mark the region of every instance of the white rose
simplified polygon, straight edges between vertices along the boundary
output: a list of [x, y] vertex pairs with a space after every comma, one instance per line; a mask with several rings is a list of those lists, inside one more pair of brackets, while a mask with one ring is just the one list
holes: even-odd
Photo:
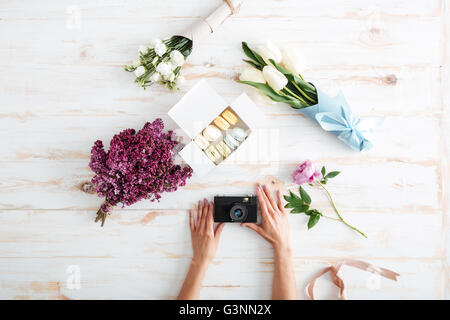
[[161, 57], [165, 52], [166, 54], [167, 49], [164, 43], [160, 42], [162, 43], [157, 43], [154, 48], [156, 54]]
[[288, 80], [283, 74], [273, 67], [271, 66], [265, 66], [263, 69], [263, 74], [265, 79], [269, 85], [273, 89], [277, 91], [281, 90], [282, 89], [287, 85], [288, 81]]
[[272, 65], [269, 60], [269, 59], [273, 59], [276, 63], [280, 63], [280, 62], [282, 58], [282, 54], [281, 52], [276, 45], [275, 45], [270, 41], [269, 40], [266, 44], [261, 46], [256, 50], [258, 54], [262, 55], [261, 56], [268, 65]]
[[143, 54], [147, 53], [148, 49], [148, 47], [146, 46], [140, 45], [142, 46], [139, 46], [138, 52], [139, 54]]
[[161, 75], [165, 77], [169, 76], [172, 71], [171, 67], [168, 63], [162, 62], [161, 63], [160, 62], [156, 68], [156, 71], [160, 73]]
[[172, 60], [168, 60], [170, 61], [167, 61], [167, 63], [171, 69], [171, 70], [175, 70], [177, 67], [177, 66]]
[[177, 50], [173, 50], [170, 54], [170, 58], [173, 64], [177, 67], [184, 65], [185, 59], [181, 52]]
[[260, 83], [265, 83], [266, 81], [261, 71], [255, 68], [251, 67], [246, 67], [240, 75], [239, 79], [242, 81], [248, 81]]
[[162, 42], [160, 39], [156, 38], [155, 38], [151, 40], [148, 46], [148, 47], [152, 49], [156, 47], [156, 45]]
[[177, 78], [177, 84], [179, 85], [184, 83], [185, 82], [185, 78], [181, 75], [180, 74]]
[[156, 72], [148, 79], [152, 82], [156, 82], [160, 81], [161, 77], [161, 75], [157, 72]]
[[134, 72], [134, 75], [135, 73], [136, 77], [139, 77], [143, 75], [146, 71], [144, 67], [143, 66], [139, 66]]
[[302, 73], [304, 71], [305, 67], [305, 63], [303, 59], [298, 55], [297, 51], [293, 50], [286, 50], [286, 49], [282, 51], [282, 63], [285, 68], [290, 72], [297, 75]]

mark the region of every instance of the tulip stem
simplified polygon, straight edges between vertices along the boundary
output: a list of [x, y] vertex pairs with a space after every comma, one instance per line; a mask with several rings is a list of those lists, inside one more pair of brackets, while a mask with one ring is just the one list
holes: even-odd
[[305, 100], [295, 94], [289, 89], [286, 87], [283, 89], [285, 90], [290, 94], [302, 102], [302, 103], [307, 104]]
[[328, 195], [332, 205], [335, 211], [338, 216], [340, 221], [352, 229], [356, 231], [366, 238], [368, 238], [365, 234], [355, 227], [347, 223], [343, 218], [339, 212], [329, 191], [327, 190], [323, 184], [318, 181], [316, 181], [326, 192]]
[[297, 84], [293, 81], [291, 82], [302, 95], [310, 101], [315, 104], [317, 103], [317, 101], [309, 97]]

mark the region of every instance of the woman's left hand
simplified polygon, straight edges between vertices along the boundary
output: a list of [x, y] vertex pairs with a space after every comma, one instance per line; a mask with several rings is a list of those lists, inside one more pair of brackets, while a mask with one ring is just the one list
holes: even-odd
[[221, 233], [225, 223], [220, 223], [214, 231], [213, 211], [214, 211], [213, 203], [205, 199], [198, 202], [198, 208], [197, 221], [194, 220], [194, 213], [190, 210], [190, 225], [193, 253], [192, 263], [202, 265], [207, 265], [211, 262], [215, 255], [218, 245]]

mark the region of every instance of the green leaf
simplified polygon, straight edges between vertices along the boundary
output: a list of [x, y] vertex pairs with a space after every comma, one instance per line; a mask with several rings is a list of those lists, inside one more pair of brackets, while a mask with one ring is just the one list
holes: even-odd
[[264, 94], [274, 101], [287, 103], [293, 107], [298, 109], [307, 107], [309, 105], [305, 105], [298, 100], [292, 97], [283, 95], [280, 94], [271, 88], [268, 84], [249, 81], [239, 81], [241, 80], [237, 81], [237, 82], [249, 85], [254, 87], [258, 89]]
[[299, 206], [292, 209], [290, 213], [293, 214], [304, 213], [308, 211], [309, 207], [309, 205], [305, 204], [300, 206]]
[[328, 179], [333, 178], [340, 174], [340, 171], [333, 171], [331, 172], [330, 172], [323, 178]]
[[305, 203], [309, 205], [310, 203], [311, 205], [311, 199], [308, 193], [304, 190], [302, 186], [299, 187], [299, 192], [302, 199]]
[[308, 230], [315, 226], [319, 221], [320, 219], [320, 215], [318, 214], [311, 214], [308, 222]]
[[246, 56], [253, 60], [253, 61], [261, 66], [261, 68], [267, 65], [261, 56], [256, 52], [248, 47], [248, 45], [246, 42], [242, 42], [242, 48]]
[[298, 76], [291, 73], [272, 59], [268, 60], [275, 66], [277, 70], [284, 74], [289, 81], [294, 84], [293, 86], [300, 96], [306, 100], [309, 106], [316, 104], [318, 100], [317, 96], [317, 92], [315, 88], [312, 84], [305, 81]]
[[321, 173], [324, 178], [326, 174], [326, 169], [324, 165], [321, 170]]
[[317, 215], [321, 215], [323, 214], [316, 209], [310, 209], [312, 210], [307, 210], [309, 211], [305, 212], [305, 214], [310, 215], [319, 214]]
[[261, 65], [254, 62], [250, 60], [243, 59], [243, 61], [251, 65], [255, 68], [261, 71], [262, 71], [263, 67], [262, 65], [261, 67]]
[[311, 215], [308, 222], [308, 230], [315, 226], [319, 221], [320, 220], [320, 216], [318, 215]]
[[301, 198], [290, 191], [290, 195], [289, 200], [287, 200], [290, 205], [292, 205], [293, 208], [300, 207], [304, 205], [304, 201]]

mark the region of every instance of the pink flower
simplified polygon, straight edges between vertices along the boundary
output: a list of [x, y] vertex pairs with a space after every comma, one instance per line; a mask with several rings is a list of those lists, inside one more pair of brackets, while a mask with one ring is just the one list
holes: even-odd
[[293, 180], [296, 184], [301, 185], [305, 183], [312, 183], [317, 177], [318, 179], [322, 178], [322, 175], [320, 171], [315, 169], [314, 164], [308, 159], [299, 166], [299, 168], [294, 171], [292, 175]]

